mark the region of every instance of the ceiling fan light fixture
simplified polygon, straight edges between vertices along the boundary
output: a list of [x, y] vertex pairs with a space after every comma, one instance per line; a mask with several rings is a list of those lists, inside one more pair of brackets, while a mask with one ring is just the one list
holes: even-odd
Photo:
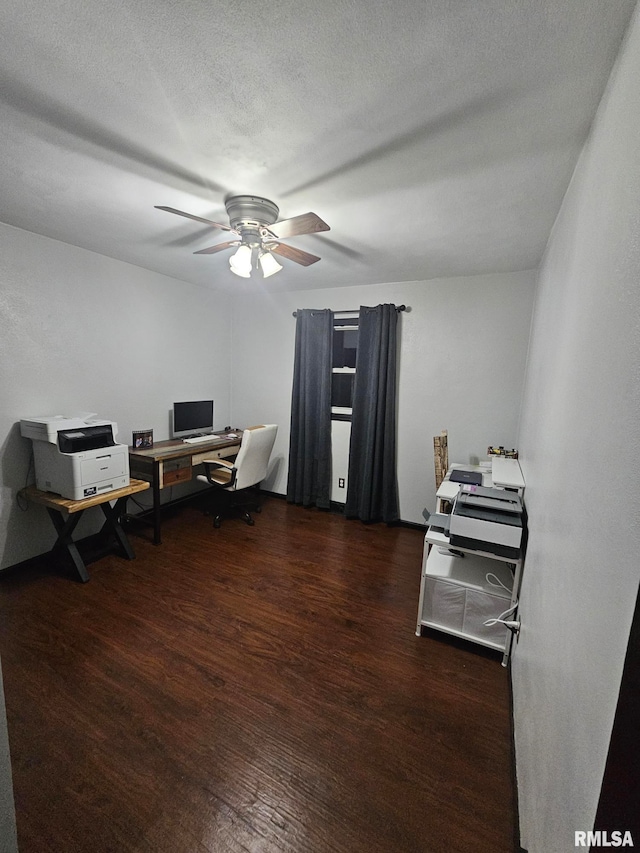
[[266, 278], [280, 271], [283, 267], [277, 261], [271, 252], [263, 249], [259, 256], [259, 263], [263, 273], [263, 277]]
[[231, 271], [241, 277], [250, 278], [252, 269], [252, 250], [249, 245], [243, 244], [238, 249], [234, 255], [230, 258], [229, 263]]
[[273, 252], [305, 267], [318, 262], [320, 257], [279, 241], [283, 238], [294, 237], [307, 234], [314, 234], [330, 230], [329, 226], [315, 213], [309, 212], [286, 219], [279, 219], [279, 208], [273, 201], [257, 196], [226, 196], [225, 203], [230, 225], [226, 225], [171, 207], [156, 205], [158, 209], [202, 223], [217, 229], [231, 232], [239, 238], [200, 249], [193, 254], [211, 255], [233, 247], [239, 247], [229, 262], [231, 271], [242, 278], [250, 278], [253, 270], [254, 248], [256, 252], [256, 267], [260, 267], [265, 279], [283, 268], [273, 256]]

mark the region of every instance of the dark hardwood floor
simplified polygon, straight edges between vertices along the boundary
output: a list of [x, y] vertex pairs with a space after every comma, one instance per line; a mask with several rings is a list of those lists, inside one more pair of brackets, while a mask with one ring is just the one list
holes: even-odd
[[46, 565], [0, 574], [1, 643], [20, 853], [331, 853], [498, 853], [515, 849], [507, 673], [496, 654], [437, 635], [415, 637], [423, 535], [419, 530], [347, 521], [340, 515], [293, 507], [274, 497], [267, 498], [253, 528], [231, 518], [218, 531], [196, 505], [171, 512], [163, 526], [163, 545], [154, 548], [145, 530], [131, 537], [138, 558], [130, 563], [111, 555], [89, 566], [91, 581], [83, 585]]

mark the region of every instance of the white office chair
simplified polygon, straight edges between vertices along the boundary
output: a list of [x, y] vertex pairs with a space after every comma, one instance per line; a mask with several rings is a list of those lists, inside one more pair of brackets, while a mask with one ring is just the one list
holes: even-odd
[[249, 507], [259, 512], [261, 507], [255, 502], [234, 499], [239, 493], [256, 486], [265, 478], [270, 456], [275, 440], [278, 428], [276, 424], [252, 426], [244, 430], [239, 451], [234, 461], [219, 459], [203, 460], [206, 474], [196, 476], [198, 480], [209, 484], [221, 491], [231, 493], [227, 507], [223, 510], [217, 510], [214, 519], [214, 526], [219, 527], [225, 510], [239, 508], [246, 523], [253, 526], [254, 522], [249, 511]]

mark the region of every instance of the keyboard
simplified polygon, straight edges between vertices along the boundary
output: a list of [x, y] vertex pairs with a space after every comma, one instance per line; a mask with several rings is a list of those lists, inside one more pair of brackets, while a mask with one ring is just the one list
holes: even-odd
[[219, 438], [218, 436], [214, 435], [204, 435], [202, 436], [196, 436], [188, 438], [184, 438], [183, 441], [185, 443], [194, 444], [213, 441]]

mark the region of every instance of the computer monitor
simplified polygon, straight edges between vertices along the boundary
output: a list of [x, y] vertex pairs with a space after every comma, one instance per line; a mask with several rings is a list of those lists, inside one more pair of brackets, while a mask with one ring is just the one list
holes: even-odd
[[173, 438], [182, 438], [197, 435], [213, 433], [213, 422], [214, 400], [202, 400], [199, 401], [173, 402], [173, 427], [172, 432]]

